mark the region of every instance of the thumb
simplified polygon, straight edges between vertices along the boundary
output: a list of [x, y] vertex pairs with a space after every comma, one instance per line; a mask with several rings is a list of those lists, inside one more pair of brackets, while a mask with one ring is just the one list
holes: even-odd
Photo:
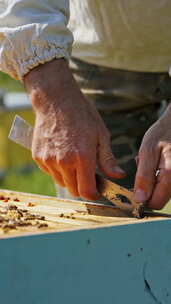
[[101, 142], [100, 143], [98, 149], [98, 156], [97, 158], [99, 167], [102, 172], [102, 173], [111, 178], [124, 178], [126, 174], [117, 164], [116, 160], [112, 152], [111, 148], [110, 143], [106, 143], [105, 141]]
[[151, 150], [141, 148], [141, 151], [138, 156], [138, 164], [137, 171], [135, 179], [134, 192], [134, 200], [138, 202], [144, 203], [150, 199], [151, 195], [152, 195], [156, 180], [156, 171], [158, 166], [159, 154], [159, 153], [153, 151], [153, 153], [149, 151]]

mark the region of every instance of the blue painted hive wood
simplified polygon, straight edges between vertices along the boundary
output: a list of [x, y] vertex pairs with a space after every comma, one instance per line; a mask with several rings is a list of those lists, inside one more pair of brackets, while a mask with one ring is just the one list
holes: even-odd
[[[0, 272], [1, 276], [0, 293], [0, 303], [7, 304], [64, 304], [68, 303], [79, 304], [91, 303], [96, 304], [123, 304], [127, 303], [136, 304], [171, 303], [171, 220], [167, 218], [146, 218], [142, 220], [131, 219], [126, 217], [119, 217], [115, 209], [111, 207], [92, 207], [90, 203], [59, 200], [52, 198], [15, 193], [8, 191], [0, 191], [0, 195], [11, 197], [7, 204], [13, 204], [16, 197], [21, 201], [14, 203], [36, 214], [44, 214], [49, 228], [14, 231], [5, 234], [1, 231], [0, 248]], [[0, 202], [0, 206], [2, 209], [5, 203]], [[29, 208], [29, 201], [34, 205]], [[60, 216], [63, 211], [64, 217]]]

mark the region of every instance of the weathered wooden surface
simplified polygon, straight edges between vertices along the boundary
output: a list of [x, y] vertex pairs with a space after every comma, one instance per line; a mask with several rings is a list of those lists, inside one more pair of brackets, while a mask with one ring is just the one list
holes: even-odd
[[[54, 304], [58, 303], [63, 304], [69, 303], [78, 304], [85, 304], [89, 303], [98, 304], [124, 304], [128, 303], [135, 304], [171, 304], [171, 219], [150, 219], [138, 220], [125, 218], [121, 219], [114, 218], [112, 223], [110, 215], [109, 222], [97, 223], [90, 226], [86, 223], [75, 230], [70, 229], [60, 232], [51, 232], [41, 234], [37, 233], [26, 236], [14, 237], [8, 237], [0, 239], [0, 272], [1, 276], [0, 293], [1, 303], [6, 304]], [[56, 199], [52, 199], [51, 204], [51, 208]], [[109, 217], [105, 216], [106, 221]]]
[[45, 216], [45, 221], [48, 225], [48, 227], [43, 229], [37, 229], [33, 226], [23, 227], [17, 227], [17, 229], [9, 229], [8, 233], [4, 233], [3, 229], [1, 229], [1, 221], [0, 224], [0, 238], [11, 236], [24, 235], [44, 232], [60, 231], [77, 229], [108, 225], [114, 225], [119, 223], [123, 223], [137, 220], [129, 218], [127, 214], [113, 206], [107, 206], [99, 204], [93, 204], [89, 202], [84, 202], [58, 199], [54, 197], [48, 197], [37, 195], [28, 194], [24, 193], [12, 192], [8, 190], [0, 190], [0, 215], [5, 211], [8, 206], [17, 206], [19, 210], [25, 210], [34, 215]]
[[144, 214], [144, 204], [136, 202], [133, 197], [133, 191], [131, 191], [121, 186], [98, 174], [96, 174], [97, 188], [99, 193], [108, 200], [121, 209], [127, 211], [131, 215], [137, 218], [143, 218]]
[[[7, 190], [0, 190], [0, 215], [2, 210], [2, 213], [6, 207], [10, 205], [15, 205], [22, 210], [26, 209], [29, 213], [42, 216], [45, 216], [45, 221], [48, 225], [48, 228], [37, 230], [33, 227], [26, 227], [18, 228], [15, 230], [10, 230], [8, 233], [4, 234], [1, 228], [1, 222], [0, 225], [0, 238], [11, 236], [24, 235], [45, 232], [50, 232], [54, 231], [57, 232], [67, 230], [67, 231], [71, 230], [87, 228], [92, 227], [97, 227], [131, 223], [138, 223], [150, 220], [166, 219], [165, 217], [160, 215], [151, 217], [152, 216], [147, 216], [143, 219], [139, 220], [129, 217], [128, 214], [112, 205], [108, 206], [100, 204], [95, 204], [90, 202], [66, 200], [60, 199], [53, 197], [49, 197], [38, 195], [24, 193], [14, 192]], [[1, 197], [7, 198], [8, 201], [1, 199]], [[29, 207], [30, 204], [34, 206]], [[18, 201], [16, 203], [16, 197]]]

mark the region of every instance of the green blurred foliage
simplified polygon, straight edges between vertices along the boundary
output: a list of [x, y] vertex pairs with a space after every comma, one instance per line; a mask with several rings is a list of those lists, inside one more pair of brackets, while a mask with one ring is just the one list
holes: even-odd
[[8, 92], [17, 92], [24, 91], [24, 88], [22, 83], [21, 82], [11, 78], [11, 77], [6, 74], [5, 74], [1, 72], [0, 73], [0, 89], [4, 90]]
[[[19, 114], [20, 115], [29, 122], [33, 123], [32, 118], [30, 122], [31, 117], [30, 110], [23, 112], [19, 110], [18, 112], [3, 112], [0, 123], [0, 131], [4, 128], [5, 132], [0, 132], [1, 136], [4, 134], [5, 138], [0, 138], [1, 150], [5, 151], [4, 156], [7, 157], [10, 166], [6, 168], [0, 167], [0, 173], [3, 173], [0, 177], [0, 188], [5, 189], [9, 189], [15, 191], [40, 194], [45, 195], [50, 195], [55, 196], [55, 189], [54, 184], [51, 179], [48, 175], [42, 172], [35, 166], [31, 162], [32, 169], [28, 170], [24, 168], [25, 164], [29, 168], [31, 159], [30, 152], [23, 148], [11, 142], [7, 139], [10, 127], [15, 114]], [[3, 90], [7, 92], [23, 92], [24, 90], [23, 84], [18, 81], [13, 79], [4, 73], [0, 72], [0, 90]]]
[[0, 179], [0, 188], [3, 189], [9, 189], [14, 191], [18, 191], [22, 192], [39, 194], [43, 195], [54, 196], [56, 194], [54, 185], [50, 177], [46, 174], [42, 172], [39, 169], [35, 168], [33, 170], [29, 170], [25, 172], [20, 172], [16, 170], [8, 170], [4, 177]]

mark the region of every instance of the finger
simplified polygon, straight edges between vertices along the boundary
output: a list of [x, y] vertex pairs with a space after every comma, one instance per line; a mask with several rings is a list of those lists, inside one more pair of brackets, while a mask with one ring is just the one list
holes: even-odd
[[82, 163], [82, 165], [80, 164], [77, 169], [77, 178], [78, 190], [80, 197], [90, 200], [96, 200], [100, 197], [99, 196], [96, 186], [96, 175], [95, 177], [96, 171], [96, 163], [95, 161], [91, 161], [91, 162]]
[[48, 169], [45, 165], [40, 162], [39, 163], [37, 162], [38, 167], [44, 172], [50, 175], [50, 173]]
[[138, 154], [135, 158], [136, 165], [138, 168], [139, 159]]
[[148, 206], [153, 209], [159, 209], [163, 208], [166, 203], [167, 203], [171, 196], [171, 151], [169, 146], [168, 146], [164, 148], [161, 154], [161, 157], [159, 165], [160, 170], [156, 180], [155, 188], [152, 196], [149, 202], [148, 201]]
[[164, 169], [159, 169], [161, 170], [160, 172], [161, 178], [160, 176], [160, 181], [156, 183], [154, 191], [152, 197], [148, 203], [148, 207], [152, 209], [157, 209], [159, 210], [165, 206], [165, 205], [169, 200], [171, 196], [171, 170], [170, 172]]
[[160, 151], [156, 149], [156, 151], [148, 149], [145, 149], [141, 148], [138, 159], [138, 166], [136, 175], [135, 179], [134, 192], [134, 198], [137, 202], [141, 202], [144, 203], [151, 197], [154, 187], [156, 179], [156, 176], [155, 176], [158, 165], [160, 155]]
[[58, 170], [56, 158], [54, 157], [52, 157], [47, 159], [43, 162], [42, 160], [43, 165], [45, 165], [48, 169], [49, 173], [54, 181], [58, 184], [63, 187], [65, 187], [65, 184], [62, 176], [59, 170]]
[[39, 168], [46, 173], [52, 177], [55, 182], [57, 182], [60, 186], [65, 187], [65, 184], [61, 175], [57, 170], [53, 169], [52, 170], [52, 161], [51, 161], [47, 163], [51, 164], [51, 166], [46, 165], [41, 159], [36, 159], [36, 163], [37, 163]]
[[39, 168], [44, 172], [48, 174], [50, 174], [48, 169], [46, 165], [41, 161], [42, 160], [38, 158], [34, 158], [34, 160]]
[[76, 170], [70, 169], [61, 169], [62, 176], [64, 181], [65, 185], [71, 194], [71, 195], [75, 197], [79, 197], [79, 193], [77, 187], [77, 181]]
[[98, 148], [98, 164], [101, 171], [107, 176], [113, 178], [121, 178], [125, 177], [126, 173], [118, 166], [115, 158], [113, 154], [111, 149], [110, 142], [106, 141], [108, 142], [102, 141], [104, 142], [100, 142], [100, 144]]
[[60, 172], [54, 168], [50, 167], [48, 167], [48, 171], [49, 170], [51, 176], [56, 183], [63, 187], [65, 187], [65, 183], [62, 176]]

